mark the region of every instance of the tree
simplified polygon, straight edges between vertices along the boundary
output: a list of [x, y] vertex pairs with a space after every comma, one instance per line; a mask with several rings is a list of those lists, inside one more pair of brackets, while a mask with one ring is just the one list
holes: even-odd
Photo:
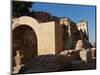
[[12, 17], [18, 17], [22, 16], [29, 15], [30, 11], [29, 12], [29, 8], [31, 8], [33, 3], [31, 2], [18, 1], [12, 1]]
[[40, 21], [45, 22], [52, 21], [60, 19], [59, 18], [55, 16], [53, 16], [49, 13], [44, 11], [40, 11], [32, 10], [30, 12], [30, 8], [31, 10], [33, 3], [34, 5], [34, 2], [30, 2], [20, 1], [12, 1], [12, 18], [17, 18], [21, 16], [30, 16], [34, 18], [39, 20]]

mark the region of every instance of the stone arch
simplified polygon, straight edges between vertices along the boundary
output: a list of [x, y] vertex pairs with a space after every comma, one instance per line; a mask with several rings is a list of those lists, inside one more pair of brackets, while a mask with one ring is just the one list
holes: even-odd
[[[38, 33], [38, 22], [34, 19], [30, 17], [24, 16], [25, 17], [21, 17], [17, 19], [15, 19], [12, 25], [12, 30], [13, 34], [12, 32], [13, 46], [13, 58], [15, 56], [16, 50], [20, 50], [22, 56], [23, 54], [24, 56], [22, 59], [22, 64], [26, 63], [35, 56], [37, 55], [38, 49], [38, 35], [37, 37]], [[27, 40], [29, 44], [30, 42], [30, 40], [26, 39], [30, 37], [27, 37], [27, 36], [31, 36], [27, 34], [31, 34], [32, 36], [31, 37], [33, 37], [29, 39], [32, 39], [31, 42], [33, 44], [29, 45], [27, 44]], [[17, 39], [17, 42], [20, 42], [18, 43], [19, 47], [15, 48], [17, 47], [14, 47], [14, 43], [16, 43], [16, 41], [14, 41], [14, 38], [17, 37], [15, 40]], [[28, 49], [30, 45], [33, 49], [32, 51], [31, 47], [28, 51], [27, 47]], [[13, 61], [13, 67], [15, 65]], [[27, 35], [26, 38], [25, 39], [25, 35]], [[33, 48], [34, 46], [35, 48], [36, 49]], [[25, 44], [26, 42], [26, 46]], [[21, 41], [18, 41], [19, 40]]]
[[22, 16], [22, 17], [14, 19], [13, 22], [12, 26], [12, 30], [13, 30], [17, 27], [21, 25], [27, 25], [31, 27], [36, 33], [37, 35], [39, 24], [34, 18], [27, 16]]

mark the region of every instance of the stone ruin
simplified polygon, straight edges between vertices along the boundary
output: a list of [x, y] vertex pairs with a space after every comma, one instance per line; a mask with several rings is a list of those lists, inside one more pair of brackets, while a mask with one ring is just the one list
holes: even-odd
[[[49, 21], [49, 18], [46, 22], [45, 19], [43, 21], [37, 18], [36, 19], [32, 17], [28, 16], [21, 16], [21, 17], [13, 19], [12, 20], [12, 30], [14, 34], [13, 35], [13, 52], [16, 52], [17, 48], [21, 51], [23, 52], [20, 56], [18, 53], [13, 56], [13, 59], [15, 62], [14, 68], [14, 72], [17, 73], [21, 67], [22, 63], [21, 65], [19, 58], [20, 60], [23, 53], [24, 56], [21, 58], [24, 58], [25, 63], [23, 63], [23, 64], [27, 63], [30, 59], [36, 56], [45, 55], [53, 54], [54, 55], [59, 55], [59, 54], [68, 56], [69, 58], [71, 55], [74, 61], [77, 60], [81, 59], [83, 61], [87, 63], [89, 61], [91, 61], [91, 59], [95, 59], [96, 55], [96, 48], [91, 48], [91, 46], [89, 42], [88, 33], [88, 26], [87, 21], [83, 21], [78, 23], [78, 24], [72, 21], [71, 19], [67, 18], [56, 18], [54, 21], [54, 18]], [[25, 32], [23, 32], [27, 30], [27, 32], [28, 34], [31, 28], [32, 34], [34, 36], [28, 35], [31, 37], [30, 39], [26, 39], [26, 41], [25, 42], [25, 37], [27, 38], [27, 36]], [[34, 43], [28, 41], [32, 41], [32, 38], [33, 38]], [[14, 57], [18, 58], [18, 60], [15, 60], [14, 59]], [[29, 45], [29, 48], [27, 48], [25, 47]], [[24, 43], [26, 44], [24, 47]], [[18, 61], [18, 65], [16, 62]], [[39, 17], [38, 15], [37, 17]], [[21, 31], [21, 35], [20, 33]], [[34, 31], [34, 35], [33, 33]], [[19, 31], [16, 31], [17, 30]]]
[[[78, 40], [76, 46], [77, 47], [73, 50], [65, 50], [60, 53], [62, 55], [70, 56], [68, 55], [73, 56], [74, 54], [74, 59], [76, 59], [78, 55], [79, 55], [79, 56], [82, 62], [83, 61], [86, 63], [90, 62], [94, 59], [96, 59], [96, 48], [90, 48], [86, 49], [83, 47], [83, 43], [82, 40]], [[76, 60], [71, 61], [74, 62], [78, 60]], [[78, 53], [77, 54], [77, 52], [78, 52]]]

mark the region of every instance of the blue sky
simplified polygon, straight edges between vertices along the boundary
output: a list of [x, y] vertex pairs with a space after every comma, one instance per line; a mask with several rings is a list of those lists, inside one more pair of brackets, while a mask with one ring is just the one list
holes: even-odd
[[81, 20], [87, 20], [88, 21], [89, 33], [89, 38], [90, 42], [95, 42], [95, 32], [96, 26], [95, 28], [96, 24], [95, 26], [96, 22], [96, 19], [95, 21], [96, 14], [95, 16], [96, 10], [95, 12], [96, 8], [95, 6], [90, 6], [84, 5], [86, 6], [82, 5], [77, 5], [65, 4], [61, 4], [47, 3], [36, 2], [36, 3], [32, 5], [32, 10], [39, 11], [44, 11], [48, 12], [54, 16], [63, 17], [68, 17], [72, 20], [77, 23], [78, 22]]

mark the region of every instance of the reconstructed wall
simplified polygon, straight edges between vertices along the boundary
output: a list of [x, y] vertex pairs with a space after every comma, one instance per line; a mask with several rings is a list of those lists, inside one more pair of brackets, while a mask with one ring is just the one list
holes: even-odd
[[55, 24], [55, 22], [54, 21], [50, 22], [42, 23], [38, 23], [34, 18], [26, 16], [24, 16], [19, 18], [18, 18], [14, 20], [12, 26], [12, 30], [16, 29], [15, 28], [24, 24], [29, 26], [30, 27], [35, 31], [37, 38], [37, 50], [38, 48], [37, 52], [38, 54], [36, 55], [42, 55], [53, 54], [57, 54], [61, 52], [62, 50], [62, 31], [61, 33], [62, 30], [60, 26], [60, 25]]
[[41, 23], [38, 29], [39, 29], [39, 33], [40, 35], [38, 37], [38, 55], [42, 55], [51, 54], [55, 54], [55, 33], [54, 35], [55, 31], [55, 27], [54, 29], [55, 25], [54, 22], [50, 22], [46, 23]]

